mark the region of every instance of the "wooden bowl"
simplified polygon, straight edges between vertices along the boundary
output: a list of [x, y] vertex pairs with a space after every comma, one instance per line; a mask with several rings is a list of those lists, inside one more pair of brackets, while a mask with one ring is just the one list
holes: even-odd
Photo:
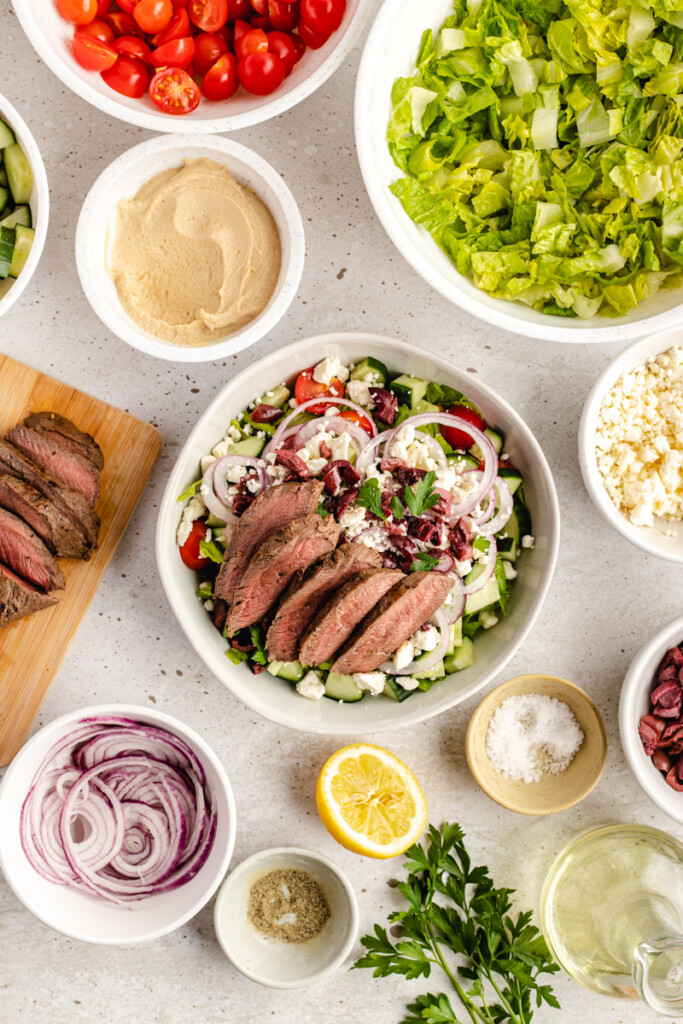
[[[503, 807], [526, 815], [543, 815], [565, 810], [582, 800], [593, 788], [601, 776], [606, 761], [607, 743], [605, 729], [599, 710], [585, 692], [575, 685], [561, 678], [540, 674], [517, 676], [495, 688], [478, 706], [469, 723], [466, 739], [466, 756], [471, 773], [485, 793]], [[506, 698], [533, 693], [560, 699], [571, 709], [582, 730], [584, 737], [581, 747], [567, 768], [560, 773], [544, 775], [540, 781], [530, 783], [509, 779], [494, 768], [486, 752], [486, 734], [491, 716]]]

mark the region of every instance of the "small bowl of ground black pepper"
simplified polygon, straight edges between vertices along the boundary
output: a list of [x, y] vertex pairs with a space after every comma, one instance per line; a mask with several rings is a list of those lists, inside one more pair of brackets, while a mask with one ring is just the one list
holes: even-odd
[[262, 985], [275, 988], [302, 988], [323, 980], [338, 969], [351, 952], [358, 929], [358, 910], [355, 895], [346, 877], [334, 863], [321, 854], [306, 849], [281, 847], [259, 852], [248, 858], [229, 874], [217, 897], [214, 913], [214, 925], [218, 940], [227, 957], [242, 974]]

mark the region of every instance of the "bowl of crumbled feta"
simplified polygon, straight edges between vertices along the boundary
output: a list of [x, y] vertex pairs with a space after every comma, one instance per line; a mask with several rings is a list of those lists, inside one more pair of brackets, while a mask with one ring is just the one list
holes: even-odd
[[179, 455], [162, 500], [157, 531], [157, 559], [162, 583], [178, 622], [204, 663], [230, 691], [255, 711], [283, 725], [312, 732], [359, 735], [423, 720], [461, 702], [485, 685], [511, 658], [534, 621], [551, 581], [559, 540], [559, 511], [550, 469], [530, 429], [502, 399], [463, 370], [406, 342], [365, 334], [334, 333], [301, 341], [272, 353], [232, 379], [203, 415]]
[[683, 564], [683, 328], [651, 335], [628, 346], [600, 375], [586, 401], [579, 429], [579, 459], [586, 488], [596, 507], [623, 537], [650, 554]]

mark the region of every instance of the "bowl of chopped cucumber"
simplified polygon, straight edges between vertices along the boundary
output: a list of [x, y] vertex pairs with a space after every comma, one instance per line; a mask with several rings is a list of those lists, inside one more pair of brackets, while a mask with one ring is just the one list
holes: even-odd
[[26, 124], [17, 111], [4, 96], [0, 95], [0, 316], [7, 312], [25, 289], [39, 261], [46, 237], [49, 208], [49, 189], [44, 165], [37, 145]]

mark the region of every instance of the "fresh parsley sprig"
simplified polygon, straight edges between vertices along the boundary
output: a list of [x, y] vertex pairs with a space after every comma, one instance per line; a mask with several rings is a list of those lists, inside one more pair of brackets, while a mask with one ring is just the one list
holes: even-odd
[[435, 557], [424, 552], [418, 552], [413, 556], [413, 560], [410, 566], [410, 571], [414, 572], [419, 571], [426, 572], [432, 570], [435, 566], [439, 564], [439, 558]]
[[414, 517], [420, 517], [424, 512], [438, 504], [441, 496], [434, 491], [436, 476], [435, 471], [429, 471], [423, 479], [419, 480], [414, 487], [405, 486], [404, 495], [404, 501], [409, 510]]
[[371, 478], [362, 485], [355, 503], [366, 508], [383, 521], [387, 523], [387, 518], [382, 509], [381, 498], [381, 494], [378, 482], [376, 478]]
[[[407, 851], [408, 880], [397, 885], [410, 907], [390, 915], [388, 920], [400, 923], [403, 939], [393, 944], [385, 929], [376, 924], [375, 933], [360, 939], [367, 952], [353, 967], [372, 969], [375, 977], [403, 974], [410, 979], [430, 976], [433, 966], [443, 970], [472, 1024], [529, 1024], [533, 1019], [532, 996], [538, 1008], [544, 1003], [559, 1009], [559, 1004], [549, 985], [538, 984], [540, 975], [558, 972], [542, 935], [531, 923], [531, 912], [520, 913], [515, 920], [510, 914], [512, 889], [496, 889], [486, 867], [473, 867], [464, 844], [464, 833], [458, 824], [445, 823], [440, 830], [430, 824], [426, 847], [416, 844]], [[408, 1006], [409, 1013], [400, 1024], [466, 1024], [445, 993], [427, 993]], [[466, 960], [454, 965], [453, 954]]]

